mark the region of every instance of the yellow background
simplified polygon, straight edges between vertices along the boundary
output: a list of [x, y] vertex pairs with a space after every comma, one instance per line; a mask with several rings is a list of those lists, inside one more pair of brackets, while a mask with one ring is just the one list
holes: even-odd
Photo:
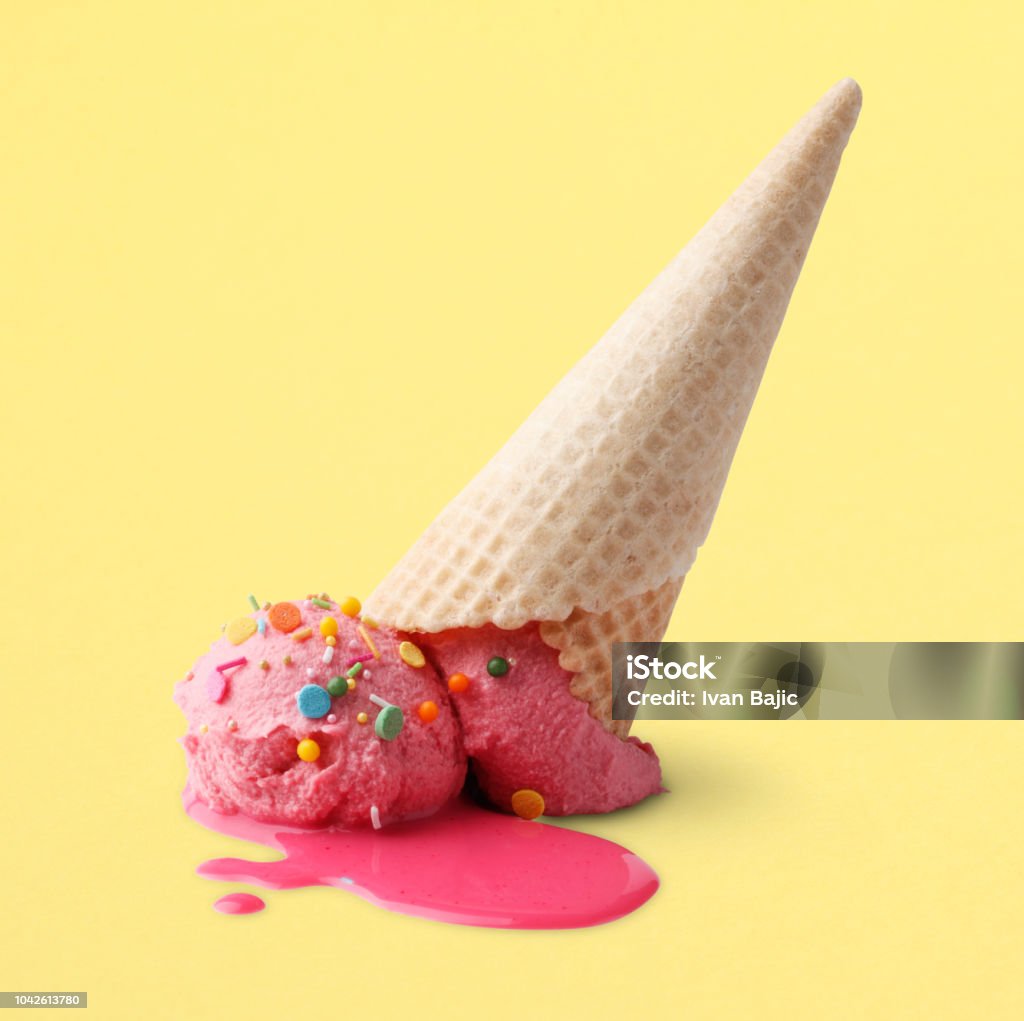
[[673, 794], [581, 826], [639, 851], [663, 876], [660, 894], [635, 916], [596, 930], [544, 933], [468, 930], [393, 916], [331, 890], [272, 895], [262, 917], [225, 919], [209, 909], [219, 887], [192, 874], [203, 857], [245, 850], [188, 822], [177, 801], [184, 774], [171, 687], [250, 592], [278, 600], [316, 589], [362, 594], [820, 93], [845, 74], [862, 81], [865, 106], [743, 440], [710, 540], [685, 587], [669, 636], [696, 639], [1014, 639], [1020, 636], [1022, 355], [1020, 320], [1022, 19], [1017, 4], [905, 3], [812, 4], [142, 2], [5, 1], [0, 7], [0, 329], [2, 333], [3, 838], [0, 853], [0, 988], [88, 990], [96, 1018], [469, 1017], [1020, 1017], [1022, 756], [1019, 724], [649, 724]]

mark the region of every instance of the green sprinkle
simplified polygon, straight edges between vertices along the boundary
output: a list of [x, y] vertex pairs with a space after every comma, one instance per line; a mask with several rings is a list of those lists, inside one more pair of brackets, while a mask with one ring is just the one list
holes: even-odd
[[346, 671], [346, 676], [350, 678], [356, 677], [363, 670], [364, 664], [361, 662], [357, 662]]
[[384, 740], [390, 741], [397, 737], [404, 725], [404, 718], [401, 709], [394, 705], [389, 705], [383, 708], [376, 718], [374, 726], [375, 732], [378, 737]]
[[339, 675], [330, 679], [326, 686], [328, 691], [331, 695], [336, 697], [346, 695], [349, 690], [347, 681], [345, 677]]
[[248, 600], [254, 611], [258, 611], [260, 609], [260, 605], [253, 594], [248, 594]]
[[313, 598], [311, 601], [313, 604], [321, 608], [327, 609], [331, 609], [331, 603], [322, 599], [318, 598]]
[[490, 675], [496, 677], [504, 676], [509, 671], [509, 664], [507, 660], [501, 657], [494, 657], [487, 663], [487, 670]]

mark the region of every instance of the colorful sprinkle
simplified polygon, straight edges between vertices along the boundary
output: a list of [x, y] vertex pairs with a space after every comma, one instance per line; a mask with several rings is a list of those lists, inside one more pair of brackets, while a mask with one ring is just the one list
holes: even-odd
[[327, 683], [327, 691], [333, 696], [344, 696], [349, 692], [348, 682], [345, 677], [339, 675], [331, 678]]
[[201, 734], [206, 734], [210, 730], [207, 724], [204, 723], [200, 725], [199, 730]]
[[387, 705], [378, 715], [375, 721], [374, 728], [376, 735], [383, 740], [392, 741], [399, 735], [404, 725], [404, 717], [400, 708], [394, 705]]
[[376, 805], [372, 805], [370, 811], [371, 822], [374, 829], [377, 830], [381, 829], [381, 822], [379, 810]]
[[315, 605], [324, 609], [331, 609], [333, 605], [329, 602], [321, 598], [314, 598], [310, 601]]
[[328, 724], [335, 724], [337, 721], [337, 717], [334, 713], [327, 715], [326, 720]]
[[350, 678], [347, 681], [347, 686], [349, 691], [356, 691], [357, 683], [354, 679]]
[[232, 732], [238, 730], [238, 723], [233, 719], [229, 719], [227, 723], [227, 729]]
[[289, 633], [298, 628], [301, 622], [301, 611], [291, 602], [282, 602], [273, 605], [268, 612], [268, 617], [272, 626], [277, 630], [284, 633]]
[[494, 677], [500, 677], [506, 675], [509, 669], [509, 663], [504, 657], [494, 657], [487, 663], [487, 670], [490, 675]]
[[333, 635], [328, 635], [325, 639], [325, 644], [331, 647], [335, 647], [337, 643], [337, 638]]
[[307, 677], [311, 678], [315, 678], [317, 676], [317, 672], [316, 668], [312, 667], [308, 667], [305, 672]]
[[232, 668], [245, 665], [248, 661], [246, 657], [239, 657], [233, 660], [225, 662], [216, 666], [216, 670], [221, 673]]
[[265, 618], [261, 617], [257, 623], [257, 627], [258, 631], [261, 635], [265, 635], [267, 626], [267, 622]]
[[399, 646], [399, 656], [406, 664], [414, 668], [420, 668], [424, 666], [426, 661], [422, 652], [414, 643], [407, 641], [402, 641]]
[[206, 685], [206, 690], [208, 698], [213, 702], [218, 703], [222, 702], [227, 694], [228, 688], [228, 680], [224, 675], [219, 672], [214, 672], [207, 678]]
[[253, 594], [248, 594], [248, 600], [254, 611], [259, 611], [260, 605]]
[[324, 664], [330, 664], [334, 655], [334, 648], [328, 645], [325, 649], [321, 658]]
[[270, 668], [270, 664], [268, 660], [264, 659], [259, 662], [259, 666], [261, 670], [268, 671]]
[[423, 701], [418, 708], [418, 715], [421, 721], [428, 724], [436, 720], [439, 714], [439, 709], [436, 703], [432, 701]]
[[312, 635], [312, 627], [306, 627], [298, 631], [294, 632], [291, 636], [293, 641], [300, 642], [308, 640]]
[[342, 613], [349, 617], [355, 618], [360, 612], [362, 607], [360, 601], [354, 597], [350, 596], [341, 602], [339, 608]]
[[366, 712], [359, 712], [356, 718], [358, 724], [362, 725], [366, 725], [368, 722], [368, 716]]
[[367, 616], [363, 616], [362, 620], [366, 627], [372, 630], [376, 630], [379, 626], [376, 620]]
[[314, 684], [306, 684], [296, 695], [296, 702], [298, 710], [305, 717], [311, 719], [318, 719], [327, 715], [330, 710], [331, 702], [330, 696], [324, 688]]
[[265, 601], [262, 606], [263, 611], [269, 611], [272, 605], [270, 601]]
[[453, 693], [463, 693], [468, 690], [470, 683], [469, 677], [461, 673], [455, 673], [449, 677], [447, 682], [448, 690]]
[[380, 659], [380, 654], [377, 648], [363, 626], [359, 626], [357, 630], [360, 636], [372, 654], [374, 659]]
[[320, 620], [319, 628], [321, 635], [327, 637], [336, 635], [338, 631], [338, 622], [334, 617], [328, 616]]
[[346, 671], [346, 677], [351, 678], [356, 678], [364, 668], [363, 662], [358, 661]]
[[233, 645], [239, 645], [244, 642], [256, 632], [257, 628], [256, 622], [251, 617], [241, 617], [233, 620], [226, 626], [226, 636]]
[[363, 671], [362, 676], [364, 680], [368, 680], [373, 676], [369, 668], [368, 668]]
[[314, 762], [320, 757], [320, 746], [316, 741], [310, 738], [306, 738], [299, 742], [297, 746], [297, 755], [302, 761], [309, 762]]
[[530, 789], [522, 789], [515, 792], [511, 798], [511, 807], [515, 814], [521, 818], [528, 820], [536, 819], [544, 813], [545, 805], [544, 798], [537, 791]]
[[293, 659], [290, 654], [286, 654], [283, 658], [283, 666], [289, 666], [293, 665]]
[[189, 670], [185, 678], [186, 681], [190, 681], [193, 680], [195, 675], [193, 670]]

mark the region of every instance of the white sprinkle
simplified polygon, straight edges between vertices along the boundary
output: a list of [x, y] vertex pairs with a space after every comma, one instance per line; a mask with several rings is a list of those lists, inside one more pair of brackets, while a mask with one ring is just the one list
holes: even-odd
[[337, 723], [337, 718], [335, 714], [329, 714], [327, 717], [327, 723], [332, 724]]
[[392, 705], [381, 697], [372, 693], [369, 697], [370, 701], [382, 708], [386, 708]]
[[373, 675], [369, 669], [364, 669], [362, 672], [363, 679], [370, 679]]
[[306, 670], [307, 677], [312, 678], [316, 676], [316, 669], [313, 667], [308, 667]]
[[227, 728], [231, 731], [237, 730], [238, 726], [237, 722], [233, 719], [228, 721]]
[[324, 652], [322, 657], [322, 661], [324, 664], [328, 664], [332, 661], [334, 654], [334, 646], [327, 646]]
[[377, 805], [372, 805], [370, 811], [371, 820], [373, 828], [379, 830], [381, 828], [380, 814]]

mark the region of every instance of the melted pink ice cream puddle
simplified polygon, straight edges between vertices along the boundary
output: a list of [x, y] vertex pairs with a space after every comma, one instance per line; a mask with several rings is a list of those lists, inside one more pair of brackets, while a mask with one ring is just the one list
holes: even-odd
[[500, 928], [545, 929], [584, 927], [608, 922], [634, 911], [651, 897], [659, 885], [656, 873], [640, 858], [621, 846], [598, 837], [487, 810], [459, 797], [428, 818], [391, 825], [379, 830], [302, 829], [262, 823], [243, 816], [215, 813], [187, 789], [183, 799], [188, 816], [211, 830], [283, 851], [282, 860], [258, 863], [236, 858], [213, 859], [198, 866], [197, 873], [207, 878], [247, 883], [275, 890], [321, 885], [347, 890], [379, 906], [405, 914], [452, 923]]
[[219, 898], [213, 905], [214, 909], [224, 914], [239, 915], [250, 914], [262, 911], [265, 907], [265, 902], [258, 896], [246, 893], [232, 893]]

